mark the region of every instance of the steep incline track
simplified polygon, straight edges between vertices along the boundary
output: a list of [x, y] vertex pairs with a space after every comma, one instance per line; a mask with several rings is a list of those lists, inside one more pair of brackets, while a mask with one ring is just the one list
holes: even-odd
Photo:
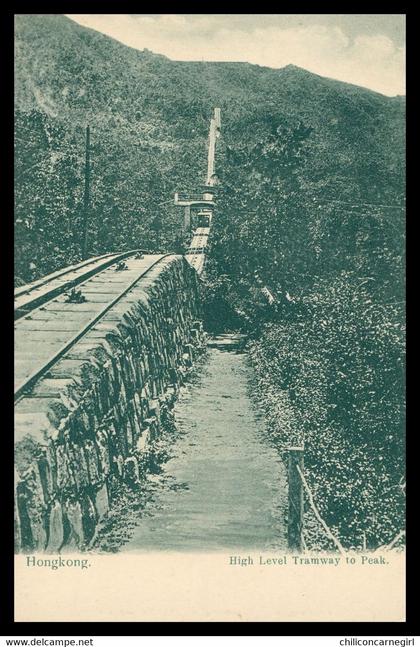
[[186, 259], [199, 275], [203, 273], [206, 257], [206, 252], [208, 245], [208, 241], [210, 233], [210, 226], [208, 227], [199, 227], [195, 229], [189, 248], [185, 255]]

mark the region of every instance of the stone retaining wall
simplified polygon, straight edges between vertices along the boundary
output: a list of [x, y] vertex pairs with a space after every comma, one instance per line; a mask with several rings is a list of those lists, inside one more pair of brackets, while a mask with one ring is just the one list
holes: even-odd
[[15, 539], [17, 551], [40, 551], [55, 552], [65, 549], [83, 549], [92, 539], [98, 524], [108, 513], [110, 502], [110, 482], [114, 480], [137, 481], [144, 464], [144, 458], [157, 437], [176, 398], [179, 387], [203, 343], [198, 280], [195, 272], [181, 256], [171, 256], [162, 260], [82, 339], [63, 357], [37, 385], [30, 397], [23, 398], [15, 407], [15, 447], [16, 469], [15, 506]]

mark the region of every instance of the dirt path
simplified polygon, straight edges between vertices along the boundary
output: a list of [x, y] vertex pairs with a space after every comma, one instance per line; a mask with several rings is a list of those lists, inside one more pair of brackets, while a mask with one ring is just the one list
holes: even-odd
[[249, 380], [252, 370], [244, 353], [210, 348], [208, 358], [198, 376], [181, 394], [175, 407], [176, 431], [169, 460], [162, 465], [163, 473], [157, 477], [153, 496], [143, 510], [130, 540], [120, 549], [124, 551], [141, 550], [205, 550], [260, 549], [272, 550], [286, 548], [286, 532], [284, 516], [287, 494], [285, 469], [275, 450], [266, 440], [262, 421], [257, 418], [248, 396]]

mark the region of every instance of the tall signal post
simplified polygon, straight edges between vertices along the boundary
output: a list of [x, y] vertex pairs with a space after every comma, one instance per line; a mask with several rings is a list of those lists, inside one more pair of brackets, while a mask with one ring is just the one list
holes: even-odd
[[214, 186], [216, 182], [215, 175], [215, 154], [216, 140], [220, 133], [220, 128], [221, 124], [220, 119], [220, 108], [214, 108], [214, 115], [211, 119], [210, 125], [209, 138], [208, 163], [206, 183], [207, 186]]
[[183, 231], [186, 235], [191, 229], [191, 220], [192, 212], [202, 209], [207, 209], [212, 210], [214, 206], [214, 194], [215, 192], [213, 188], [217, 183], [217, 179], [215, 173], [215, 157], [216, 141], [220, 134], [221, 121], [220, 114], [220, 108], [215, 108], [210, 122], [208, 155], [207, 164], [207, 171], [204, 184], [201, 187], [200, 191], [196, 193], [187, 193], [175, 192], [175, 205], [184, 207]]

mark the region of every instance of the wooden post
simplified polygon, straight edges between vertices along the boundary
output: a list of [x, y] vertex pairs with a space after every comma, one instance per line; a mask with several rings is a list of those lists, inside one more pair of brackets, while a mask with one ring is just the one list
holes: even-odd
[[84, 207], [83, 230], [82, 257], [83, 260], [87, 258], [88, 250], [88, 221], [89, 211], [90, 189], [90, 128], [88, 124], [86, 128], [86, 138], [85, 161], [85, 174], [84, 197]]
[[298, 472], [297, 467], [303, 472], [304, 458], [304, 451], [303, 447], [289, 447], [288, 476], [289, 485], [288, 492], [289, 508], [288, 517], [288, 543], [289, 549], [300, 552], [302, 548], [303, 512], [303, 486], [302, 481]]
[[208, 162], [207, 177], [206, 184], [213, 186], [214, 182], [214, 177], [213, 179], [214, 171], [215, 153], [216, 131], [216, 122], [213, 116], [210, 123], [209, 141], [208, 158]]

